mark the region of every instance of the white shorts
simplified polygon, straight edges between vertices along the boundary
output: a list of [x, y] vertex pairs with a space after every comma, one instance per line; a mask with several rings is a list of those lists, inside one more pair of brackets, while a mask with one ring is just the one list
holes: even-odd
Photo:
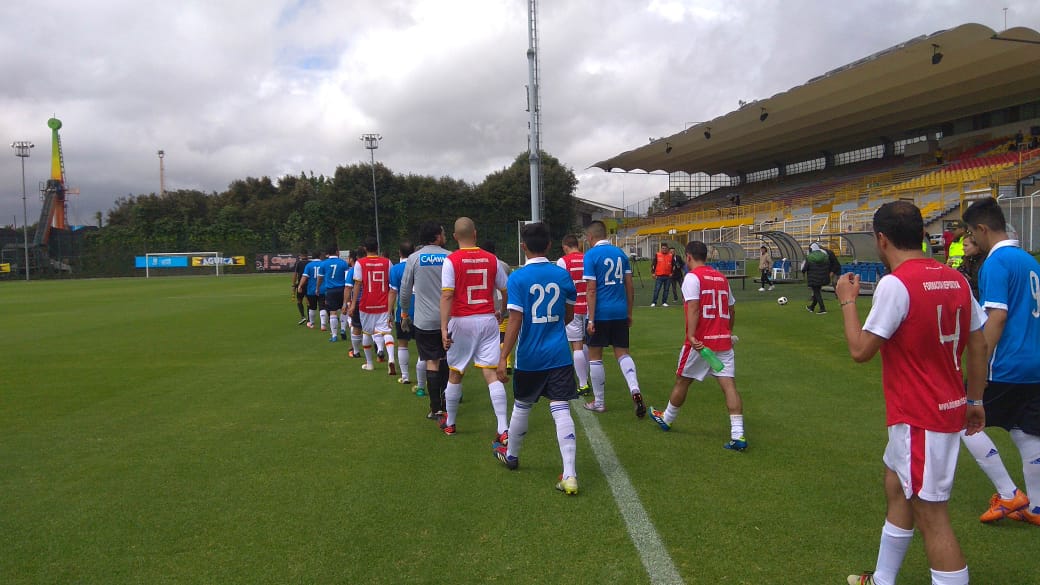
[[883, 458], [885, 465], [899, 476], [906, 498], [910, 499], [915, 495], [922, 500], [932, 502], [941, 502], [948, 501], [951, 494], [960, 446], [960, 433], [944, 433], [920, 429], [903, 423], [888, 426], [889, 439]]
[[361, 321], [360, 325], [363, 333], [371, 335], [378, 334], [389, 334], [392, 330], [389, 324], [389, 313], [372, 313], [360, 312]]
[[586, 337], [586, 332], [587, 314], [575, 314], [573, 318], [566, 326], [566, 335], [568, 342], [584, 341]]
[[735, 378], [734, 352], [731, 350], [716, 352], [717, 356], [724, 365], [723, 371], [717, 372], [712, 371], [707, 361], [689, 345], [684, 345], [680, 351], [676, 374], [678, 376], [703, 381], [709, 371], [713, 376]]
[[500, 348], [498, 322], [494, 315], [489, 314], [450, 318], [448, 329], [453, 344], [448, 348], [446, 357], [449, 368], [462, 373], [471, 362], [479, 368], [497, 368], [500, 357]]

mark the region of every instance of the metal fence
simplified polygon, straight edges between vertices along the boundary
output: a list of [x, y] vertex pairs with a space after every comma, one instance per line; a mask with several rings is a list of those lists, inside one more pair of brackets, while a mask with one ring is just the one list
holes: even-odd
[[1028, 196], [1020, 197], [1000, 198], [998, 201], [1004, 212], [1008, 227], [1009, 234], [1013, 231], [1023, 249], [1033, 252], [1040, 251], [1040, 204], [1040, 190]]

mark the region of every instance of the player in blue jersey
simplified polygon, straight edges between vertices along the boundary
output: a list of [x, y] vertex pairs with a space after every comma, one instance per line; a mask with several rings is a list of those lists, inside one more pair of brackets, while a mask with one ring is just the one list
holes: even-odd
[[1026, 495], [1017, 490], [1012, 499], [1003, 498], [998, 492], [991, 500], [990, 513], [996, 507], [999, 515], [1040, 526], [1040, 263], [1020, 247], [1019, 241], [1009, 238], [1007, 222], [996, 199], [989, 198], [974, 202], [963, 214], [963, 219], [981, 250], [987, 254], [979, 275], [980, 303], [987, 313], [988, 318], [983, 331], [990, 354], [988, 384], [983, 398], [987, 425], [1005, 428], [1022, 456]]
[[[415, 250], [414, 245], [409, 241], [403, 241], [399, 249], [399, 262], [391, 267], [389, 274], [389, 285], [388, 300], [392, 309], [395, 326], [397, 359], [401, 372], [398, 382], [406, 385], [411, 383], [409, 373], [410, 351], [408, 345], [409, 341], [413, 339], [412, 327], [407, 323], [402, 324], [401, 304], [399, 298], [399, 293], [408, 258]], [[426, 378], [426, 361], [417, 358], [416, 367], [416, 386], [411, 390], [419, 397], [425, 396]], [[408, 306], [414, 306], [414, 293]]]
[[321, 261], [321, 252], [315, 251], [311, 253], [311, 258], [305, 266], [303, 274], [300, 278], [297, 291], [306, 295], [308, 306], [308, 316], [307, 327], [313, 329], [317, 315], [318, 301], [316, 284]]
[[548, 260], [545, 255], [549, 247], [550, 233], [544, 222], [524, 225], [521, 231], [521, 244], [527, 258], [526, 265], [510, 274], [507, 286], [507, 306], [510, 316], [497, 369], [498, 380], [506, 382], [507, 355], [516, 347], [513, 393], [514, 405], [510, 420], [508, 444], [493, 443], [493, 454], [510, 469], [518, 469], [520, 452], [528, 427], [530, 408], [543, 396], [549, 400], [550, 410], [556, 425], [558, 443], [563, 463], [563, 472], [555, 488], [569, 495], [578, 494], [575, 466], [576, 443], [575, 428], [568, 401], [578, 398], [573, 366], [573, 360], [566, 334], [566, 326], [572, 319], [577, 292], [569, 273]]
[[321, 264], [317, 286], [320, 291], [324, 287], [325, 304], [327, 309], [331, 334], [330, 343], [339, 341], [340, 325], [340, 316], [344, 307], [344, 291], [347, 273], [350, 268], [348, 262], [339, 256], [339, 250], [337, 246], [333, 246], [328, 249], [327, 257]]
[[588, 310], [587, 322], [590, 374], [595, 401], [583, 404], [585, 409], [600, 413], [605, 412], [605, 372], [603, 364], [603, 351], [606, 346], [613, 346], [615, 356], [627, 383], [635, 408], [635, 415], [640, 418], [645, 416], [646, 410], [640, 390], [634, 361], [629, 354], [629, 330], [631, 326], [634, 293], [630, 263], [626, 253], [606, 240], [606, 228], [602, 221], [594, 221], [584, 230], [589, 246], [584, 257], [584, 278], [587, 283], [586, 295]]

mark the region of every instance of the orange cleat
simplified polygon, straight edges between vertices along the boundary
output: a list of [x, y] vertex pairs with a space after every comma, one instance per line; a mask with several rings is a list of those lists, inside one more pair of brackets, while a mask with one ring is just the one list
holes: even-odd
[[1014, 512], [1021, 510], [1027, 507], [1029, 503], [1028, 497], [1020, 490], [1016, 489], [1014, 497], [1009, 500], [1001, 499], [999, 494], [995, 494], [991, 497], [989, 509], [980, 516], [980, 521], [984, 523], [988, 523], [997, 521], [1009, 516]]

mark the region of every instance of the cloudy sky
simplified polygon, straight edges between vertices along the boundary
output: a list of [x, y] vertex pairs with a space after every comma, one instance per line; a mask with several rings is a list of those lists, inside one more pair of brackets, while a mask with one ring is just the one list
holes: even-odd
[[[81, 190], [69, 203], [72, 224], [92, 223], [95, 212], [107, 212], [119, 196], [159, 192], [159, 149], [165, 150], [166, 188], [223, 191], [233, 179], [301, 173], [331, 174], [336, 166], [369, 160], [359, 135], [372, 131], [384, 136], [375, 156], [396, 172], [458, 177], [475, 183], [508, 164], [527, 147], [527, 0], [24, 0], [0, 2], [0, 140], [30, 140], [37, 144], [26, 164], [30, 223], [39, 215], [38, 185], [49, 175], [50, 135], [45, 122], [54, 114], [63, 121], [62, 138], [69, 186]], [[589, 164], [737, 108], [739, 100], [762, 99], [874, 52], [918, 36], [972, 21], [1003, 30], [1006, 6], [1008, 25], [1040, 28], [1040, 2], [1016, 0], [828, 0], [544, 0], [538, 5], [544, 148], [574, 170], [580, 179], [579, 196], [615, 205], [635, 203], [662, 191], [668, 182], [661, 176], [607, 174]], [[0, 161], [0, 225], [22, 224], [21, 178], [18, 158], [11, 149]]]

